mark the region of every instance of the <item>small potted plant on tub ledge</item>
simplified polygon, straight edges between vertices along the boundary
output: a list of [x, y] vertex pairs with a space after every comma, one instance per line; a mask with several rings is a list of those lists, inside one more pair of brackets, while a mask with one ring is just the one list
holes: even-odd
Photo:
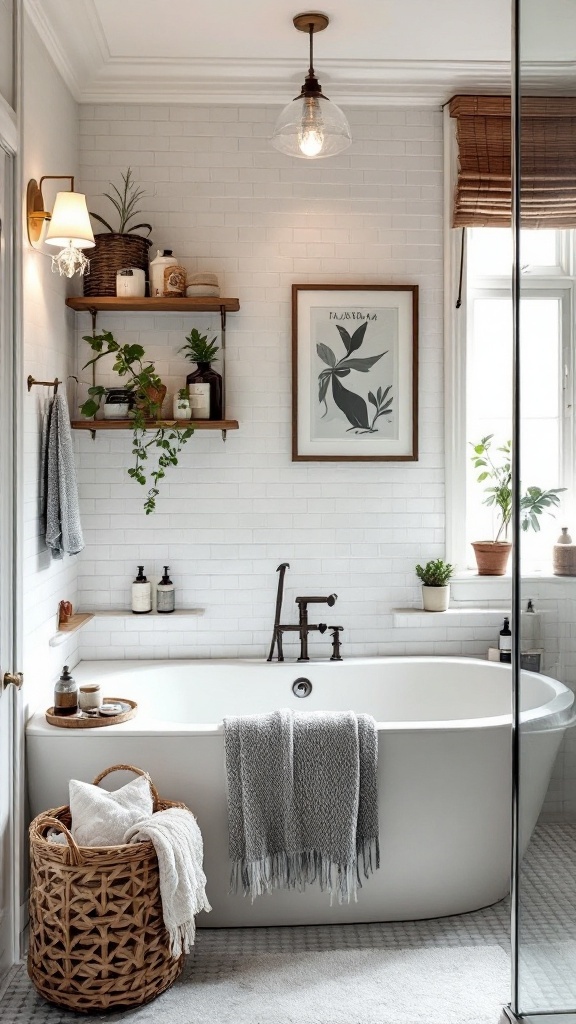
[[416, 574], [422, 583], [422, 590], [423, 610], [433, 612], [440, 612], [448, 610], [450, 597], [450, 586], [449, 581], [453, 573], [453, 566], [440, 559], [427, 561], [426, 566], [417, 565], [415, 569]]
[[[496, 534], [493, 540], [476, 541], [472, 543], [477, 561], [478, 575], [505, 575], [512, 545], [508, 540], [508, 532], [512, 517], [513, 506], [512, 497], [511, 441], [507, 441], [495, 450], [499, 456], [493, 456], [491, 452], [494, 434], [482, 438], [478, 444], [471, 443], [474, 452], [471, 457], [474, 469], [481, 469], [476, 482], [489, 482], [484, 489], [487, 496], [482, 502], [496, 512], [497, 522]], [[536, 486], [529, 486], [520, 498], [521, 525], [523, 532], [531, 529], [538, 533], [540, 529], [539, 517], [546, 509], [559, 506], [560, 500], [558, 496], [566, 488], [555, 488], [544, 490]]]

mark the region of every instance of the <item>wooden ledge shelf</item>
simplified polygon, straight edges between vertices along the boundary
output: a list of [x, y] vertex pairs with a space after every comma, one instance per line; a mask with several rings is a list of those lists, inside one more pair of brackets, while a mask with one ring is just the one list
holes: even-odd
[[[152, 420], [146, 422], [146, 429], [156, 429], [160, 427], [170, 428], [176, 426], [182, 429], [191, 428], [195, 430], [235, 430], [240, 428], [237, 420], [228, 419], [219, 421], [213, 420], [190, 421], [169, 419], [171, 420]], [[72, 429], [93, 431], [106, 430], [133, 430], [133, 421], [124, 419], [115, 420], [111, 419], [102, 419], [100, 420], [83, 420], [70, 422]]]
[[239, 298], [198, 296], [190, 298], [165, 298], [155, 297], [133, 298], [121, 298], [113, 296], [101, 297], [71, 297], [66, 299], [66, 305], [76, 311], [97, 312], [220, 312], [237, 312], [240, 308]]
[[49, 639], [49, 645], [53, 647], [57, 646], [65, 642], [69, 635], [80, 629], [95, 617], [93, 613], [76, 613], [71, 616], [68, 622], [59, 624], [57, 632]]

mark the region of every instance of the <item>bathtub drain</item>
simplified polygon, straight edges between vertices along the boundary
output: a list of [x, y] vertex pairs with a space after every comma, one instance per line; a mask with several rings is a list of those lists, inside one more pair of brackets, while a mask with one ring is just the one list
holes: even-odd
[[312, 684], [306, 677], [300, 677], [295, 680], [292, 686], [292, 690], [295, 696], [299, 698], [307, 697], [312, 692]]

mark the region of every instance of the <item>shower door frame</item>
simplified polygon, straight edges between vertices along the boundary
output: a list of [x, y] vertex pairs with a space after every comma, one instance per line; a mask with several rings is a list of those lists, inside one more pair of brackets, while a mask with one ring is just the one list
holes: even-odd
[[0, 696], [1, 712], [0, 785], [2, 789], [2, 870], [5, 880], [1, 902], [2, 934], [0, 972], [0, 987], [7, 970], [21, 958], [24, 912], [24, 714], [19, 669], [22, 663], [22, 481], [19, 469], [22, 464], [22, 418], [22, 300], [21, 273], [22, 239], [21, 179], [22, 41], [22, 0], [13, 0], [13, 109], [0, 95], [0, 154], [3, 162], [0, 243], [0, 564]]
[[576, 1024], [576, 1009], [550, 1010], [537, 1011], [524, 1014], [520, 1012], [519, 972], [521, 855], [520, 847], [521, 734], [520, 711], [521, 685], [521, 599], [522, 595], [520, 494], [521, 414], [520, 374], [521, 366], [521, 329], [520, 316], [522, 288], [521, 283], [521, 151], [521, 0], [511, 0], [512, 24], [512, 211], [513, 257], [512, 292], [513, 324], [513, 371], [512, 375], [513, 397], [512, 476], [513, 506], [512, 529], [512, 733], [512, 835], [511, 858], [511, 1001], [504, 1009], [505, 1015], [512, 1024], [544, 1024], [552, 1021], [556, 1024]]

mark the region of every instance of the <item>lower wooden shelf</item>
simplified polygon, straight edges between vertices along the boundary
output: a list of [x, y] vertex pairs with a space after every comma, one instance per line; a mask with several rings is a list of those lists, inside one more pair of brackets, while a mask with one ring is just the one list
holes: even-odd
[[[224, 420], [202, 420], [192, 421], [169, 419], [147, 421], [145, 429], [155, 429], [159, 427], [170, 427], [177, 426], [182, 429], [191, 428], [195, 430], [232, 430], [239, 429], [239, 424], [237, 420], [228, 419]], [[102, 419], [100, 420], [76, 420], [71, 422], [72, 429], [93, 431], [104, 430], [133, 430], [133, 424], [131, 420], [124, 419], [118, 420]]]

